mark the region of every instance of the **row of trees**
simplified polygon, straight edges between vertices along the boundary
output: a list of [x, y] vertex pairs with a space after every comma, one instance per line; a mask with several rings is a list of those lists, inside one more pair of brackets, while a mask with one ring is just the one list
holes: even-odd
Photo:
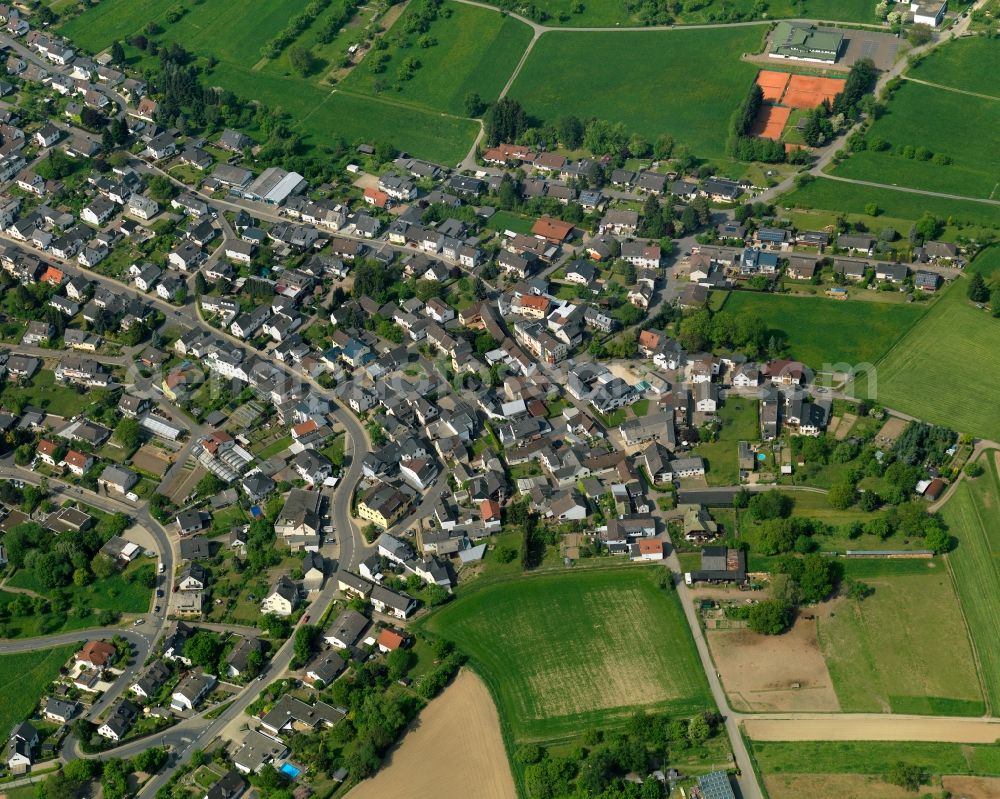
[[747, 94], [734, 110], [730, 119], [727, 152], [732, 157], [746, 161], [761, 161], [771, 163], [783, 162], [785, 158], [785, 150], [782, 142], [753, 135], [752, 130], [758, 114], [762, 107], [764, 98], [762, 88], [754, 81]]
[[330, 4], [331, 0], [313, 0], [302, 11], [291, 18], [285, 28], [261, 47], [261, 58], [276, 58], [288, 46], [298, 38], [301, 33], [311, 26], [315, 20]]

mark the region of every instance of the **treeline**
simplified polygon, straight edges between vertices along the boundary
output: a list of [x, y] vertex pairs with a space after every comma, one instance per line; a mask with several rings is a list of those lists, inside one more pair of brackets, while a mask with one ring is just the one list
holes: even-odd
[[877, 71], [872, 61], [868, 59], [863, 59], [856, 62], [851, 68], [842, 91], [835, 96], [831, 105], [831, 111], [835, 114], [842, 114], [850, 118], [856, 118], [862, 107], [863, 98], [870, 94], [875, 85], [877, 75]]
[[772, 163], [783, 162], [785, 158], [785, 150], [782, 142], [760, 137], [753, 136], [752, 131], [756, 118], [763, 105], [763, 90], [755, 81], [746, 96], [733, 112], [730, 121], [729, 137], [727, 141], [727, 153], [738, 160], [747, 161], [758, 161]]
[[285, 28], [269, 41], [262, 46], [260, 53], [262, 58], [274, 59], [312, 24], [315, 20], [330, 4], [331, 0], [313, 0], [303, 11], [291, 18]]

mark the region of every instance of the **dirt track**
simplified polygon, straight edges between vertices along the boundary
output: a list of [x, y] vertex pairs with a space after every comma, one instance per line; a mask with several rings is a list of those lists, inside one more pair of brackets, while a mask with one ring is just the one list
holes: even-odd
[[387, 797], [406, 797], [410, 799], [516, 799], [517, 795], [508, 764], [497, 712], [490, 695], [482, 681], [471, 671], [463, 670], [441, 696], [430, 703], [375, 777], [360, 784], [347, 794], [348, 799], [383, 799]]
[[893, 716], [868, 716], [851, 714], [811, 715], [807, 717], [771, 718], [745, 718], [744, 723], [747, 734], [757, 741], [798, 741], [813, 740], [836, 741], [862, 740], [879, 741], [920, 741], [966, 743], [993, 743], [1000, 739], [1000, 721], [995, 720]]

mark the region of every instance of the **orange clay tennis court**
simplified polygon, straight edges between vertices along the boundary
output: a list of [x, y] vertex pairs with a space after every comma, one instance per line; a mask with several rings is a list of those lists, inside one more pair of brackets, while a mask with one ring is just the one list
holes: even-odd
[[845, 83], [844, 79], [837, 79], [800, 75], [792, 75], [784, 92], [781, 103], [786, 106], [793, 108], [813, 108], [821, 104], [824, 99], [832, 101], [835, 95], [843, 89]]
[[760, 108], [751, 132], [754, 136], [776, 140], [780, 140], [783, 131], [791, 113], [791, 109], [786, 107], [765, 105]]
[[790, 77], [790, 73], [763, 70], [759, 72], [756, 81], [763, 91], [763, 98], [765, 102], [777, 103], [780, 100], [784, 92]]

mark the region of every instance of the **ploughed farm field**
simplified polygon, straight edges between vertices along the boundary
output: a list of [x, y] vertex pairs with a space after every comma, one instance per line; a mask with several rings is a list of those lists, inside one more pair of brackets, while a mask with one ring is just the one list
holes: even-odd
[[706, 710], [714, 705], [677, 594], [656, 584], [662, 568], [638, 566], [545, 575], [491, 584], [462, 597], [427, 619], [428, 631], [454, 641], [490, 687], [509, 735], [516, 742], [553, 742], [573, 736], [590, 727], [610, 728], [640, 707], [684, 715]]
[[[568, 114], [623, 123], [629, 133], [638, 133], [651, 141], [666, 133], [702, 157], [724, 157], [728, 121], [734, 108], [746, 95], [759, 68], [738, 58], [741, 53], [759, 51], [767, 25], [705, 30], [594, 32], [547, 32], [540, 37], [508, 95], [522, 103], [529, 114], [551, 123]], [[628, 82], [628, 93], [623, 91], [624, 80]]]
[[[884, 405], [930, 422], [949, 426], [958, 431], [1000, 441], [1000, 417], [995, 410], [1000, 392], [1000, 356], [996, 344], [1000, 331], [1000, 323], [986, 311], [975, 308], [966, 298], [966, 280], [957, 280], [914, 327], [877, 364], [877, 400]], [[980, 256], [968, 269], [973, 269], [996, 259], [1000, 251], [994, 247]], [[943, 387], [935, 391], [929, 387]]]

